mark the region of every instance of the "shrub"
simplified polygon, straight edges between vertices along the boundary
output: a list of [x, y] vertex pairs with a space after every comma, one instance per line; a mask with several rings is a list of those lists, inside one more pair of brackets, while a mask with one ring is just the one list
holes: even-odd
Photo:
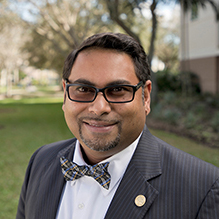
[[217, 112], [217, 114], [216, 112], [212, 118], [210, 123], [212, 127], [215, 132], [219, 132], [219, 112]]
[[190, 128], [194, 128], [197, 124], [197, 120], [198, 122], [197, 114], [196, 116], [193, 112], [189, 112], [185, 115], [184, 124], [185, 128], [192, 129]]
[[158, 119], [162, 119], [162, 113], [161, 115], [162, 109], [163, 107], [161, 103], [160, 102], [156, 104], [151, 107], [151, 111], [150, 115], [154, 117], [152, 118]]
[[176, 108], [168, 108], [170, 109], [165, 109], [163, 112], [163, 116], [164, 120], [166, 120], [169, 124], [176, 125], [177, 125], [179, 120], [181, 116], [181, 112]]
[[182, 89], [185, 89], [187, 93], [193, 94], [196, 93], [201, 93], [200, 80], [198, 75], [192, 72], [180, 72], [179, 75], [180, 80]]
[[181, 91], [181, 83], [178, 76], [171, 73], [165, 70], [163, 71], [158, 71], [155, 75], [157, 83], [158, 90], [161, 92], [169, 91], [173, 91], [177, 92]]
[[189, 93], [192, 94], [196, 93], [200, 93], [201, 91], [199, 80], [199, 78], [195, 73], [189, 72], [181, 72], [178, 74], [174, 74], [166, 70], [162, 71], [158, 71], [155, 75], [157, 84], [158, 91], [160, 92], [173, 91], [179, 93], [180, 91], [180, 93], [184, 90]]

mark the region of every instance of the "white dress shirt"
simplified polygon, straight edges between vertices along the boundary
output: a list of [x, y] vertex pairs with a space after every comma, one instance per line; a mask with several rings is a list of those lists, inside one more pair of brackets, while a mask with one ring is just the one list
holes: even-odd
[[[104, 188], [93, 178], [88, 176], [84, 176], [74, 181], [68, 181], [65, 185], [57, 214], [56, 219], [103, 219], [113, 198], [116, 191], [136, 148], [141, 135], [132, 143], [132, 144], [120, 152], [112, 156], [105, 160], [99, 163], [110, 162], [108, 170], [111, 176], [111, 180], [110, 185], [108, 190]], [[87, 165], [84, 160], [81, 151], [79, 142], [77, 140], [74, 154], [73, 161], [79, 165]]]

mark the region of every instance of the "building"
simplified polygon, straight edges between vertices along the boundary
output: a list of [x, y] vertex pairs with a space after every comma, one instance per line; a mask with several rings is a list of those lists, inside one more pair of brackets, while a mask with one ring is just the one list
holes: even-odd
[[[206, 8], [197, 8], [195, 7], [190, 11], [185, 14], [181, 11], [181, 39], [180, 54], [181, 70], [196, 73], [199, 77], [201, 88], [201, 90], [203, 93], [207, 92], [215, 94], [219, 94], [219, 21], [216, 20], [216, 14], [211, 5], [207, 3]], [[219, 0], [214, 1], [219, 5]]]

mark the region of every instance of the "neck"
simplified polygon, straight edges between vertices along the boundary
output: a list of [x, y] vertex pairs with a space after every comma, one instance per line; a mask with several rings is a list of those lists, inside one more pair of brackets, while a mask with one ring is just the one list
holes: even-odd
[[87, 155], [82, 146], [80, 144], [80, 147], [84, 161], [88, 164], [90, 165], [94, 165], [108, 158], [109, 156], [110, 158], [110, 155], [108, 156], [105, 155], [104, 157], [104, 153], [100, 152], [97, 153], [96, 151], [95, 154], [96, 155], [98, 154], [100, 156], [94, 156], [94, 153], [90, 154], [92, 153], [89, 153], [89, 158]]

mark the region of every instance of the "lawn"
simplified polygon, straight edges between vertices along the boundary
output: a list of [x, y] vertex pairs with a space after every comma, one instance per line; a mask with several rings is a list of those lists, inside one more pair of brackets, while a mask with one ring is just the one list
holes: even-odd
[[[27, 165], [31, 155], [34, 151], [42, 145], [56, 141], [73, 137], [72, 136], [65, 123], [61, 107], [62, 105], [60, 101], [57, 104], [57, 99], [51, 99], [48, 104], [48, 99], [39, 99], [23, 99], [16, 102], [8, 100], [0, 101], [0, 145], [1, 149], [0, 160], [0, 189], [1, 193], [0, 200], [0, 219], [11, 219], [15, 218], [16, 210], [20, 191]], [[219, 150], [209, 148], [199, 145], [188, 139], [179, 137], [170, 133], [154, 130], [150, 130], [153, 134], [169, 143], [202, 159], [212, 163], [217, 166], [219, 166]]]

